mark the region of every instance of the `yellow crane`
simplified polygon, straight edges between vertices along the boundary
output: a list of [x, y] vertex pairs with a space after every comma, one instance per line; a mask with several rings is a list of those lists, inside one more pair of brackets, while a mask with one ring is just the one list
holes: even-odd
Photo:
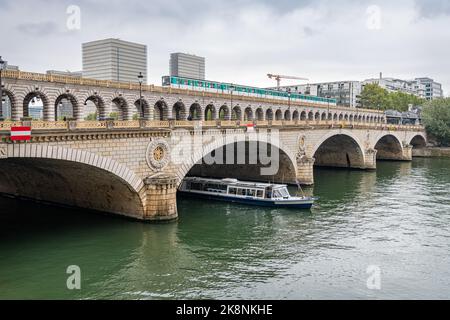
[[271, 79], [275, 79], [277, 82], [277, 89], [280, 88], [281, 79], [302, 80], [305, 81], [309, 81], [309, 79], [300, 77], [291, 76], [279, 75], [271, 74], [267, 74], [268, 78]]

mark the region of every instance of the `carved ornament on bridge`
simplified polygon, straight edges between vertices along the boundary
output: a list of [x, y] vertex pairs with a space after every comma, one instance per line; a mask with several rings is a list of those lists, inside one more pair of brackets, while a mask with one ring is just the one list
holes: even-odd
[[299, 137], [299, 145], [298, 150], [296, 156], [298, 161], [299, 160], [302, 158], [306, 155], [306, 151], [305, 142], [306, 137], [304, 135]]
[[0, 145], [0, 159], [6, 159], [7, 157], [7, 146], [5, 145]]
[[167, 142], [163, 139], [159, 139], [150, 142], [147, 149], [146, 157], [148, 166], [154, 171], [160, 172], [169, 164], [170, 160], [170, 148]]

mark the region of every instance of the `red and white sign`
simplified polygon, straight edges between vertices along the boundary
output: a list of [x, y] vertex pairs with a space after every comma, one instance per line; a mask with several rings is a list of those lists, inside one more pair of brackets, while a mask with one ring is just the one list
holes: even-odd
[[246, 124], [247, 132], [254, 132], [255, 127], [254, 124]]
[[31, 139], [31, 127], [27, 126], [24, 126], [20, 127], [11, 127], [11, 140], [14, 141], [30, 141]]

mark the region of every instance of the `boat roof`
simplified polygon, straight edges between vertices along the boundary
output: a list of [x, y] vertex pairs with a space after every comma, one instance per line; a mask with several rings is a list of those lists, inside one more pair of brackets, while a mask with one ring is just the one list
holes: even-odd
[[238, 187], [242, 187], [265, 188], [270, 188], [268, 187], [274, 188], [287, 187], [287, 185], [281, 184], [266, 183], [256, 182], [240, 181], [236, 179], [227, 178], [225, 179], [215, 179], [196, 177], [187, 177], [183, 179], [185, 180], [183, 181], [196, 181], [205, 183], [208, 182], [219, 184], [221, 184]]

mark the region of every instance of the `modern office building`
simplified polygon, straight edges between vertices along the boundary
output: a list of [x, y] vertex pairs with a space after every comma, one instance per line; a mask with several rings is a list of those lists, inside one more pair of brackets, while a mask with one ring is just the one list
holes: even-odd
[[[331, 82], [308, 84], [303, 85], [285, 86], [279, 88], [280, 90], [284, 91], [291, 90], [291, 92], [314, 96], [319, 96], [319, 97], [336, 99], [338, 105], [355, 108], [359, 105], [359, 97], [361, 93], [362, 88], [360, 82], [356, 81], [340, 81], [336, 82]], [[277, 88], [270, 88], [276, 90]]]
[[170, 76], [182, 77], [187, 78], [205, 80], [205, 58], [194, 55], [182, 53], [172, 53], [170, 56], [169, 66], [170, 64]]
[[141, 71], [144, 76], [143, 82], [147, 84], [147, 46], [118, 39], [105, 39], [82, 44], [82, 51], [83, 77], [101, 80], [106, 80], [124, 82], [138, 82], [138, 76]]
[[425, 77], [423, 78], [416, 78], [415, 81], [423, 88], [424, 92], [424, 98], [427, 100], [432, 100], [442, 98], [444, 97], [442, 86], [441, 84], [436, 82], [433, 79]]

